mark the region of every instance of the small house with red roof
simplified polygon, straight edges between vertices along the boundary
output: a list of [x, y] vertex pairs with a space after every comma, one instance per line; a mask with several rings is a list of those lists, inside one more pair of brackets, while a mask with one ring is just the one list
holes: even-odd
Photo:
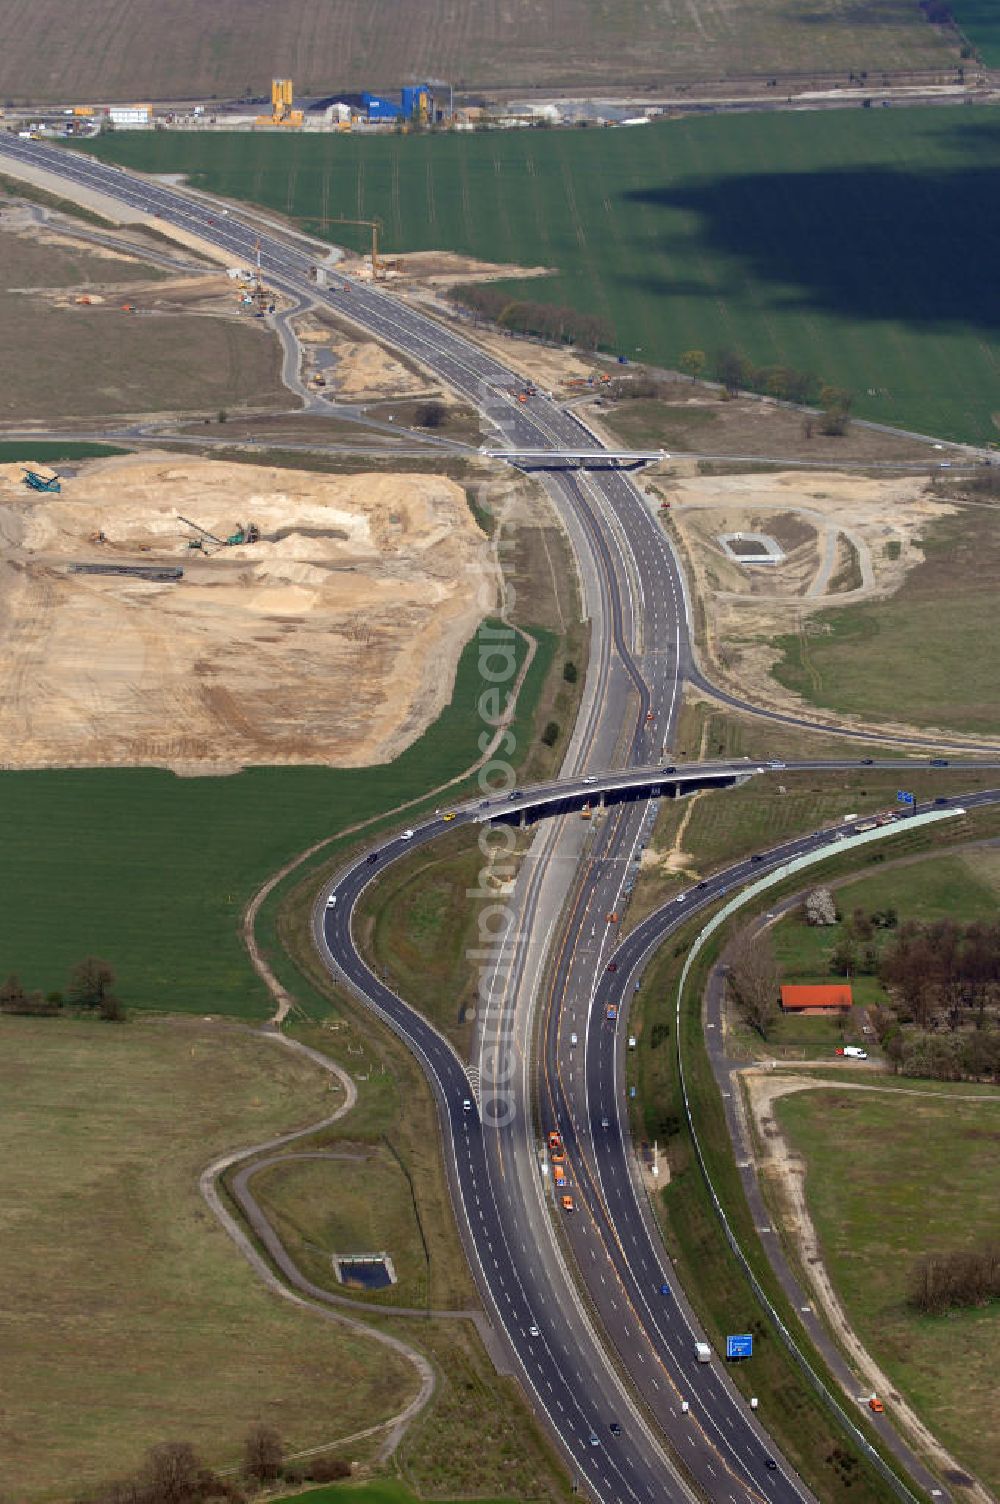
[[781, 990], [781, 1007], [784, 1012], [824, 1014], [849, 1011], [853, 1004], [851, 987], [849, 983], [815, 985], [782, 985]]

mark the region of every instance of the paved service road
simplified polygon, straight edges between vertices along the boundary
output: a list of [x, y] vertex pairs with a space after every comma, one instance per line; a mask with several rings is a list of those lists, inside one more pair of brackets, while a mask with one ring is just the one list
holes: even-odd
[[[439, 816], [350, 864], [316, 910], [316, 940], [330, 969], [403, 1038], [422, 1064], [437, 1094], [452, 1193], [465, 1245], [486, 1306], [509, 1343], [526, 1387], [590, 1497], [603, 1503], [703, 1497], [717, 1504], [788, 1504], [810, 1498], [715, 1362], [694, 1362], [694, 1327], [632, 1178], [621, 1092], [620, 1030], [605, 1027], [605, 1004], [621, 992], [621, 975], [604, 969], [617, 928], [606, 921], [628, 890], [633, 859], [650, 827], [654, 800], [688, 782], [735, 781], [754, 774], [747, 764], [671, 766], [668, 754], [684, 679], [708, 689], [692, 657], [683, 579], [668, 541], [642, 493], [624, 471], [601, 467], [591, 471], [547, 469], [543, 478], [577, 554], [593, 639], [583, 706], [564, 769], [566, 777], [525, 798], [462, 806], [447, 824]], [[385, 865], [449, 830], [488, 818], [520, 821], [600, 796], [611, 806], [597, 836], [586, 837], [577, 818], [540, 825], [518, 880], [516, 906], [521, 943], [509, 974], [488, 998], [487, 1020], [505, 1048], [481, 1046], [476, 1068], [468, 1069], [444, 1038], [371, 972], [354, 947], [350, 921], [357, 898]], [[454, 331], [386, 294], [330, 272], [326, 290], [309, 279], [317, 248], [260, 227], [260, 260], [267, 280], [295, 299], [308, 296], [419, 360], [476, 406], [500, 436], [500, 447], [550, 451], [603, 447], [582, 421], [540, 394], [518, 403], [522, 379]], [[234, 211], [64, 150], [0, 135], [0, 157], [16, 157], [152, 214], [222, 248], [235, 263], [252, 264], [258, 230], [246, 210]], [[542, 1071], [544, 1113], [565, 1131], [580, 1208], [558, 1228], [543, 1178], [533, 1111], [533, 981], [568, 896], [570, 920], [560, 931], [555, 983], [545, 1018]], [[572, 1249], [592, 1305], [629, 1377], [626, 1389], [570, 1276], [567, 1249]], [[652, 915], [619, 948], [623, 960], [659, 943], [671, 925]], [[698, 902], [760, 870], [745, 862], [712, 880]], [[617, 765], [639, 772], [597, 776], [587, 770]]]

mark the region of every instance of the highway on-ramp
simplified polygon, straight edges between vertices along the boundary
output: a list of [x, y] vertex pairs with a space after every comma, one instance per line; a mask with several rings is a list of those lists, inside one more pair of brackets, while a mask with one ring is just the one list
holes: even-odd
[[[722, 1504], [769, 1500], [782, 1504], [809, 1497], [716, 1364], [695, 1365], [692, 1320], [681, 1300], [659, 1296], [665, 1259], [631, 1183], [625, 1125], [617, 1109], [595, 1136], [592, 1111], [611, 1100], [599, 986], [615, 923], [597, 933], [628, 888], [630, 863], [648, 830], [654, 802], [688, 776], [661, 760], [672, 736], [684, 678], [708, 688], [692, 658], [683, 579], [664, 532], [630, 476], [614, 468], [547, 470], [543, 479], [574, 544], [594, 636], [583, 710], [568, 751], [569, 801], [595, 791], [588, 769], [640, 765], [650, 771], [640, 798], [625, 798], [620, 776], [600, 792], [613, 804], [578, 882], [572, 877], [583, 848], [579, 822], [558, 820], [539, 830], [518, 882], [517, 917], [526, 940], [486, 1011], [511, 1048], [483, 1050], [472, 1074], [444, 1038], [370, 970], [355, 948], [350, 921], [356, 900], [384, 865], [463, 822], [520, 817], [518, 805], [462, 809], [448, 826], [433, 820], [350, 864], [317, 914], [317, 941], [333, 972], [407, 1042], [438, 1094], [448, 1170], [459, 1224], [486, 1305], [505, 1334], [529, 1392], [591, 1498], [605, 1502], [702, 1496]], [[542, 394], [517, 402], [523, 379], [460, 334], [381, 291], [330, 271], [324, 289], [310, 275], [323, 249], [255, 222], [252, 216], [68, 151], [0, 134], [0, 159], [15, 158], [179, 228], [248, 266], [258, 252], [266, 279], [294, 299], [310, 298], [422, 362], [479, 409], [509, 450], [567, 450], [602, 447], [582, 422]], [[545, 1104], [572, 1136], [571, 1160], [587, 1192], [567, 1234], [589, 1294], [590, 1310], [579, 1295], [547, 1200], [533, 1119], [533, 967], [571, 889], [570, 922], [562, 937], [544, 1051]], [[572, 1031], [568, 1009], [580, 1008], [584, 1063], [561, 1053], [562, 1031]], [[699, 774], [734, 782], [750, 771], [742, 764]], [[598, 1336], [595, 1312], [619, 1354], [616, 1367]], [[548, 790], [545, 812], [557, 812], [559, 790]]]

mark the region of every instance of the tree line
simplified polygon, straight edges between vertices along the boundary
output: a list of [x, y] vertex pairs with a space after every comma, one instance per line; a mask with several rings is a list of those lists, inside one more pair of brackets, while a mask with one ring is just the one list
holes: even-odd
[[880, 951], [878, 970], [879, 978], [891, 993], [898, 1023], [914, 1023], [923, 1030], [944, 1025], [953, 1030], [973, 1020], [980, 1029], [985, 1025], [987, 1012], [1000, 1006], [1000, 923], [972, 923], [962, 926], [948, 917], [931, 923], [903, 922], [891, 942]]
[[492, 322], [509, 332], [538, 336], [558, 343], [573, 344], [588, 349], [608, 348], [615, 343], [615, 329], [608, 319], [566, 306], [511, 298], [509, 294], [490, 284], [453, 288], [448, 296], [468, 309], [480, 319]]
[[67, 993], [26, 989], [17, 974], [11, 973], [0, 986], [0, 1014], [42, 1017], [60, 1016], [67, 1006], [94, 1013], [107, 1022], [122, 1022], [126, 1016], [124, 1005], [114, 990], [116, 975], [110, 963], [98, 957], [88, 956], [74, 966], [71, 972]]
[[223, 1476], [205, 1465], [190, 1443], [184, 1441], [164, 1442], [149, 1448], [137, 1472], [101, 1486], [95, 1491], [77, 1497], [73, 1504], [211, 1504], [219, 1500], [234, 1504], [245, 1504], [250, 1495], [281, 1482], [292, 1487], [307, 1483], [329, 1483], [351, 1477], [351, 1462], [330, 1454], [305, 1460], [301, 1465], [285, 1462], [285, 1444], [275, 1428], [259, 1422], [249, 1429], [244, 1439], [242, 1465], [233, 1471], [237, 1476]]
[[[854, 398], [850, 391], [824, 382], [815, 373], [803, 371], [783, 364], [756, 366], [740, 352], [730, 347], [717, 352], [714, 361], [714, 375], [731, 397], [742, 391], [753, 391], [801, 406], [820, 406], [819, 429], [823, 435], [843, 435], [847, 430]], [[681, 358], [681, 367], [695, 378], [694, 366], [704, 368], [705, 358], [702, 351], [687, 351]], [[812, 434], [811, 415], [806, 414], [806, 437]]]
[[[731, 349], [717, 351], [711, 363], [705, 351], [692, 348], [680, 354], [678, 367], [694, 381], [702, 378], [708, 370], [729, 396], [734, 398], [742, 391], [752, 391], [800, 406], [817, 406], [821, 409], [818, 418], [812, 413], [804, 414], [803, 421], [807, 437], [811, 437], [817, 423], [823, 435], [841, 435], [846, 432], [853, 403], [853, 394], [847, 390], [824, 382], [815, 374], [782, 364], [756, 366], [738, 351]], [[649, 372], [638, 372], [630, 378], [613, 381], [605, 390], [605, 394], [616, 400], [660, 397], [665, 384]]]

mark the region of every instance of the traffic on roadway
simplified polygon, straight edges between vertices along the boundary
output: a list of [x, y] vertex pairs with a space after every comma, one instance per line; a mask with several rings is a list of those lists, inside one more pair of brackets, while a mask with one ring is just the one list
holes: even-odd
[[[736, 864], [647, 918], [618, 945], [618, 921], [660, 798], [715, 783], [733, 784], [764, 772], [869, 765], [871, 759], [790, 763], [675, 763], [669, 752], [685, 681], [744, 711], [815, 729], [807, 719], [761, 711], [705, 681], [693, 657], [685, 579], [648, 499], [610, 457], [607, 465], [556, 464], [540, 474], [576, 553], [592, 648], [581, 709], [560, 778], [537, 789], [488, 794], [436, 815], [357, 857], [322, 895], [315, 916], [316, 942], [331, 972], [407, 1043], [424, 1069], [438, 1099], [448, 1174], [459, 1226], [486, 1308], [509, 1344], [527, 1390], [588, 1496], [602, 1504], [701, 1498], [720, 1504], [811, 1499], [717, 1359], [701, 1362], [694, 1344], [702, 1339], [635, 1180], [623, 1094], [622, 1032], [637, 969], [682, 919], [764, 868], [835, 837], [826, 830]], [[238, 210], [57, 147], [0, 134], [0, 157], [15, 158], [173, 225], [249, 266], [257, 256], [269, 282], [292, 297], [330, 305], [337, 314], [418, 359], [478, 409], [498, 435], [497, 450], [550, 454], [605, 450], [583, 420], [539, 392], [519, 402], [523, 378], [457, 332], [382, 290], [328, 269], [328, 287], [319, 288], [311, 273], [328, 249]], [[522, 862], [515, 890], [518, 943], [488, 991], [472, 1066], [366, 964], [355, 945], [350, 921], [358, 898], [388, 864], [461, 825], [534, 823], [530, 861]], [[608, 814], [588, 842], [580, 820], [540, 819], [601, 802]], [[537, 983], [551, 951], [554, 959], [536, 1062]], [[563, 1160], [552, 1162], [543, 1134], [558, 1132]], [[916, 763], [900, 757], [876, 765], [912, 769]], [[565, 1183], [556, 1202], [552, 1190], [557, 1163]], [[997, 797], [973, 794], [966, 806]], [[916, 736], [906, 746], [932, 746]]]

